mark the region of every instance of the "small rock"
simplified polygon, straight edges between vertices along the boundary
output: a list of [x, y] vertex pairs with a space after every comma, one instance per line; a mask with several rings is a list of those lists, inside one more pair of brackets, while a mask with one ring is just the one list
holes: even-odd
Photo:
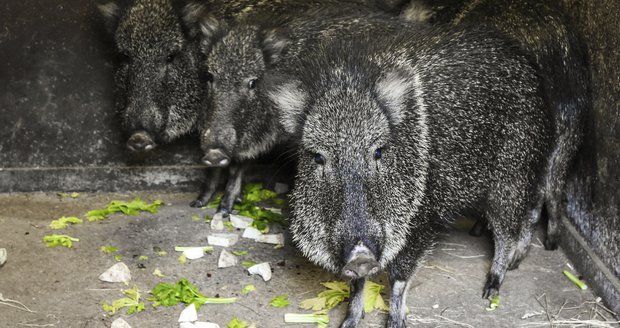
[[271, 279], [272, 275], [271, 268], [268, 262], [264, 262], [264, 263], [257, 264], [248, 268], [248, 272], [251, 274], [256, 274], [260, 275], [263, 279], [264, 281], [268, 281]]
[[194, 323], [190, 322], [183, 322], [179, 324], [179, 328], [194, 328], [196, 327]]
[[127, 282], [131, 280], [131, 274], [129, 268], [123, 262], [119, 262], [114, 265], [107, 270], [99, 276], [99, 280], [106, 282], [111, 282], [115, 283], [120, 282]]
[[233, 227], [241, 229], [246, 229], [244, 228], [250, 227], [254, 220], [251, 218], [243, 216], [232, 214], [230, 214], [230, 221]]
[[209, 322], [195, 322], [194, 325], [195, 328], [219, 328], [221, 327], [217, 324]]
[[284, 194], [288, 192], [289, 190], [289, 185], [284, 183], [276, 183], [274, 187], [274, 191], [278, 194]]
[[245, 229], [242, 235], [243, 238], [247, 238], [250, 239], [255, 240], [260, 236], [263, 234], [257, 229], [253, 227], [249, 227]]
[[193, 260], [204, 257], [205, 253], [204, 252], [204, 248], [202, 247], [194, 247], [184, 250], [182, 254], [188, 259]]
[[124, 319], [120, 318], [114, 320], [111, 325], [111, 328], [131, 328], [131, 327]]
[[258, 236], [255, 240], [259, 242], [278, 245], [284, 245], [284, 236], [281, 232], [280, 234], [267, 234]]
[[439, 307], [439, 305], [437, 304], [435, 304], [431, 307], [434, 309], [438, 309]]
[[235, 266], [238, 262], [238, 260], [236, 256], [224, 249], [223, 249], [220, 255], [218, 262], [218, 268], [225, 268]]
[[220, 231], [224, 229], [224, 226], [223, 217], [222, 213], [218, 212], [213, 217], [210, 224], [212, 230], [216, 230]]
[[178, 320], [178, 322], [193, 322], [198, 320], [198, 318], [197, 313], [194, 302], [188, 306], [182, 311]]
[[4, 265], [6, 263], [7, 259], [7, 250], [4, 248], [0, 248], [0, 267]]
[[224, 247], [229, 247], [233, 245], [238, 242], [239, 236], [235, 234], [216, 233], [208, 236], [208, 243], [211, 245], [219, 246]]

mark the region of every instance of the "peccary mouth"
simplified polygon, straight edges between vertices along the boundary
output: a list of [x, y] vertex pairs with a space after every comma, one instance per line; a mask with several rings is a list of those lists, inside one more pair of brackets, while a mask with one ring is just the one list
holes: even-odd
[[375, 256], [366, 245], [361, 242], [355, 246], [348, 257], [347, 263], [345, 265], [342, 270], [342, 275], [348, 278], [354, 279], [368, 277], [377, 274], [380, 269], [380, 265]]
[[128, 140], [126, 144], [127, 148], [131, 151], [136, 152], [145, 152], [153, 150], [157, 145], [153, 139], [148, 132], [142, 130], [133, 133]]

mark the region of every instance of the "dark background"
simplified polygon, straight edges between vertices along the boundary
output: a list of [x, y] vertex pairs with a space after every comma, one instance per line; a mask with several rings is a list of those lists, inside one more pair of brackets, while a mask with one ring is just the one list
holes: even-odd
[[[200, 152], [194, 137], [189, 137], [167, 146], [161, 146], [152, 155], [140, 157], [125, 150], [125, 137], [121, 131], [114, 107], [114, 93], [112, 76], [114, 55], [111, 40], [105, 32], [93, 2], [77, 0], [6, 0], [0, 6], [0, 192], [39, 191], [106, 191], [148, 189], [196, 191], [203, 174], [199, 162]], [[590, 59], [594, 109], [590, 118], [587, 138], [569, 185], [570, 224], [565, 225], [564, 233], [575, 238], [564, 238], [564, 247], [582, 271], [595, 280], [599, 291], [616, 310], [620, 309], [620, 245], [620, 37], [620, 0], [564, 0], [566, 11], [587, 41]]]

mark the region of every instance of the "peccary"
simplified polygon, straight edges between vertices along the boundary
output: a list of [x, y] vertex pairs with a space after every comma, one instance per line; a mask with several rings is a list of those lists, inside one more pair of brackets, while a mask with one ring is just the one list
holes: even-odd
[[191, 31], [182, 24], [183, 8], [172, 0], [113, 0], [99, 6], [100, 11], [104, 15], [108, 29], [112, 33], [120, 58], [115, 77], [119, 93], [117, 101], [124, 127], [131, 135], [127, 142], [127, 147], [134, 151], [147, 151], [156, 147], [157, 143], [167, 143], [193, 130], [198, 119], [202, 92], [197, 62], [199, 53], [193, 40], [197, 31]]
[[[120, 58], [115, 76], [119, 93], [116, 106], [120, 109], [123, 126], [130, 135], [126, 146], [133, 151], [148, 151], [155, 148], [158, 143], [166, 143], [195, 130], [199, 118], [207, 109], [204, 102], [206, 88], [201, 87], [207, 77], [200, 75], [199, 64], [200, 51], [197, 46], [198, 25], [188, 24], [207, 12], [223, 19], [232, 19], [247, 12], [248, 8], [255, 6], [255, 1], [251, 0], [186, 1], [168, 0], [111, 0], [102, 3], [99, 8], [104, 17], [107, 26], [114, 39]], [[211, 196], [220, 182], [221, 170], [210, 170], [205, 188]]]
[[476, 210], [485, 214], [492, 229], [495, 246], [494, 258], [484, 289], [484, 298], [497, 296], [506, 271], [517, 266], [526, 254], [534, 225], [539, 219], [542, 197], [540, 189], [551, 147], [552, 121], [541, 97], [539, 81], [531, 64], [509, 41], [481, 28], [442, 29], [402, 28], [394, 34], [391, 22], [385, 22], [363, 37], [345, 37], [314, 49], [315, 56], [301, 58], [299, 64], [266, 76], [267, 94], [279, 113], [282, 126], [299, 140], [297, 174], [291, 199], [292, 213], [291, 231], [294, 240], [306, 257], [327, 269], [351, 278], [352, 292], [347, 316], [341, 327], [356, 327], [362, 316], [363, 299], [362, 292], [366, 278], [384, 269], [388, 272], [392, 289], [388, 327], [406, 327], [405, 298], [410, 279], [433, 244], [439, 230], [454, 216], [466, 210]]
[[[561, 12], [558, 1], [514, 0], [484, 1], [470, 0], [447, 0], [436, 1], [414, 0], [408, 2], [402, 10], [401, 16], [408, 21], [422, 22], [430, 22], [437, 25], [447, 24], [455, 26], [473, 24], [484, 24], [498, 29], [507, 37], [518, 43], [520, 47], [534, 64], [541, 79], [545, 104], [551, 108], [555, 118], [555, 132], [553, 156], [549, 158], [546, 178], [543, 187], [544, 201], [547, 217], [547, 235], [544, 245], [547, 250], [556, 249], [558, 244], [558, 227], [561, 217], [566, 215], [565, 185], [570, 165], [581, 143], [585, 118], [591, 106], [586, 53], [582, 42], [568, 20]], [[486, 223], [483, 217], [472, 230], [472, 234], [479, 235]]]
[[[203, 34], [202, 48], [205, 58], [204, 66], [212, 77], [209, 86], [209, 112], [206, 116], [201, 133], [201, 146], [205, 154], [202, 162], [209, 166], [222, 167], [233, 163], [240, 164], [231, 169], [236, 173], [235, 179], [230, 179], [220, 209], [225, 212], [232, 207], [235, 197], [239, 193], [245, 162], [268, 152], [276, 145], [285, 145], [293, 143], [277, 124], [277, 119], [262, 91], [262, 77], [265, 71], [287, 65], [298, 56], [302, 49], [310, 47], [317, 39], [333, 37], [335, 30], [341, 29], [345, 22], [351, 22], [363, 15], [373, 11], [367, 6], [339, 1], [304, 1], [292, 2], [274, 3], [268, 14], [257, 10], [254, 15], [233, 23], [207, 15], [198, 23]], [[195, 202], [197, 206], [205, 203], [210, 194], [206, 192], [201, 194]]]

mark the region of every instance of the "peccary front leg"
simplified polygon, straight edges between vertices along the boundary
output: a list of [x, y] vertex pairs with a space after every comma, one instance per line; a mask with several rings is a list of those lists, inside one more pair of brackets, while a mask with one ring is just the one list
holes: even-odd
[[389, 311], [388, 328], [407, 328], [406, 319], [406, 297], [408, 286], [408, 281], [403, 279], [395, 278], [390, 278], [391, 286], [390, 308]]
[[203, 184], [201, 192], [197, 199], [191, 202], [189, 206], [198, 208], [206, 206], [216, 192], [220, 182], [222, 170], [221, 168], [210, 168], [207, 170], [205, 182]]
[[245, 165], [231, 165], [229, 168], [229, 176], [224, 195], [220, 204], [217, 211], [221, 213], [224, 216], [228, 216], [230, 213], [237, 198], [240, 196], [243, 177], [244, 172], [246, 168]]
[[366, 280], [366, 278], [360, 278], [351, 280], [350, 287], [350, 296], [348, 309], [346, 317], [340, 328], [352, 328], [357, 327], [360, 321], [363, 317], [363, 311], [364, 305], [363, 292]]

